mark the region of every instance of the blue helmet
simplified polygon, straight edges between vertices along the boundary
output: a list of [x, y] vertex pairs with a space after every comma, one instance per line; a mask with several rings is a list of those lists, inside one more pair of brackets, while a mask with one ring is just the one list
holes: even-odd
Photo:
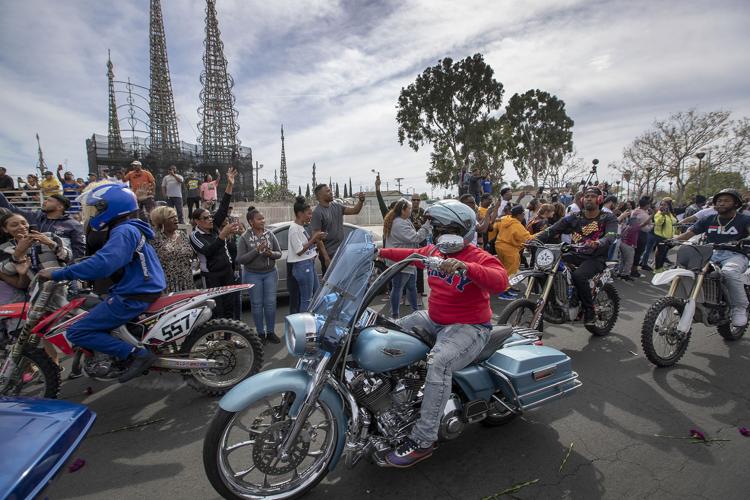
[[85, 195], [84, 204], [96, 208], [96, 215], [89, 220], [89, 224], [91, 228], [98, 231], [103, 229], [111, 223], [114, 219], [134, 212], [138, 210], [138, 203], [135, 194], [125, 184], [117, 183], [106, 183], [94, 188]]

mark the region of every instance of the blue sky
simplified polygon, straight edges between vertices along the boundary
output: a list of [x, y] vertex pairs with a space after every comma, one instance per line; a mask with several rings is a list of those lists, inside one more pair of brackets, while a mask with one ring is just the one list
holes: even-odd
[[[515, 93], [538, 87], [563, 99], [574, 122], [574, 142], [579, 155], [588, 161], [598, 157], [603, 164], [620, 160], [622, 149], [657, 118], [688, 108], [731, 110], [736, 118], [750, 116], [749, 3], [741, 1], [415, 1], [282, 1], [218, 0], [218, 18], [230, 71], [234, 78], [242, 144], [253, 147], [255, 158], [265, 165], [260, 177], [272, 178], [280, 159], [279, 127], [284, 124], [290, 185], [309, 183], [312, 163], [317, 162], [317, 179], [352, 180], [355, 188], [373, 183], [371, 168], [381, 172], [384, 182], [405, 176], [402, 186], [424, 191], [429, 147], [417, 153], [397, 142], [395, 117], [397, 94], [424, 69], [446, 56], [459, 59], [481, 51], [506, 89], [504, 103]], [[4, 1], [0, 29], [0, 163], [15, 176], [31, 171], [36, 161], [35, 132], [39, 132], [48, 165], [68, 161], [69, 168], [80, 175], [86, 171], [85, 141], [93, 132], [107, 134], [106, 50], [110, 48], [117, 78], [148, 86], [148, 0]], [[196, 142], [205, 2], [197, 0], [162, 1], [170, 68], [182, 141]]]

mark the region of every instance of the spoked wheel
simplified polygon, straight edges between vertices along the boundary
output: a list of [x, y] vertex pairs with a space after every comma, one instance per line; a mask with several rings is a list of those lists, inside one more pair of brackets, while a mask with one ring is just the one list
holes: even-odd
[[[498, 320], [498, 325], [510, 325], [516, 327], [532, 328], [531, 324], [533, 320], [535, 310], [537, 306], [536, 302], [528, 299], [516, 299], [508, 304], [499, 315]], [[541, 333], [543, 330], [543, 319], [540, 317], [539, 324], [535, 329]]]
[[10, 383], [2, 389], [2, 395], [7, 395], [55, 399], [58, 395], [61, 383], [59, 368], [42, 349], [27, 349], [22, 355], [18, 365], [15, 370], [20, 375], [16, 383]]
[[260, 339], [247, 325], [239, 321], [224, 319], [215, 319], [207, 322], [187, 337], [180, 350], [184, 354], [191, 358], [201, 358], [219, 361], [219, 367], [192, 370], [185, 376], [189, 385], [198, 391], [210, 395], [222, 395], [243, 380], [259, 371], [262, 365], [263, 349]]
[[619, 295], [616, 289], [610, 282], [600, 288], [594, 300], [594, 308], [596, 321], [594, 325], [585, 325], [586, 329], [594, 335], [599, 336], [604, 336], [610, 333], [617, 320], [619, 312]]
[[648, 310], [642, 327], [641, 338], [642, 347], [647, 358], [654, 364], [661, 367], [672, 366], [684, 355], [690, 338], [690, 332], [682, 333], [678, 331], [677, 327], [685, 305], [684, 301], [676, 297], [663, 297], [655, 302]]
[[[717, 327], [718, 332], [724, 339], [732, 341], [741, 339], [747, 330], [748, 326], [747, 324], [742, 327], [735, 327], [730, 324], [721, 325]], [[744, 291], [750, 300], [750, 291], [747, 286]], [[749, 305], [747, 311], [750, 316], [750, 307]]]
[[211, 422], [204, 444], [203, 457], [205, 470], [212, 485], [225, 499], [289, 499], [301, 497], [325, 477], [336, 446], [338, 430], [331, 410], [321, 400], [317, 403], [285, 458], [280, 458], [280, 446], [292, 425], [292, 421], [287, 412], [282, 410], [284, 394], [280, 393], [259, 400], [239, 412], [233, 413], [221, 409]]

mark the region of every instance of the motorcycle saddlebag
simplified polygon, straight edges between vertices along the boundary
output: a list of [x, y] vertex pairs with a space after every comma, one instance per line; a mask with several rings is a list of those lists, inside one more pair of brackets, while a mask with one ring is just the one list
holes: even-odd
[[578, 380], [578, 375], [572, 371], [570, 358], [565, 354], [553, 348], [547, 346], [527, 345], [519, 345], [500, 349], [485, 362], [489, 366], [498, 370], [506, 376], [515, 390], [515, 395], [506, 387], [502, 387], [506, 397], [513, 402], [517, 395], [519, 406], [523, 409], [528, 409], [553, 399], [557, 399], [566, 393], [578, 388], [581, 384]]

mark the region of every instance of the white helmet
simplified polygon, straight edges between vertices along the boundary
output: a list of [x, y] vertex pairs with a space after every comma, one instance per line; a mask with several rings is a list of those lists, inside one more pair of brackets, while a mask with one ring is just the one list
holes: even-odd
[[[443, 200], [432, 205], [426, 210], [425, 215], [433, 227], [433, 238], [438, 249], [443, 253], [454, 253], [461, 250], [473, 242], [476, 234], [476, 214], [473, 209], [457, 200]], [[462, 237], [462, 244], [459, 249], [458, 242], [444, 238], [440, 242], [442, 235], [456, 235]]]

